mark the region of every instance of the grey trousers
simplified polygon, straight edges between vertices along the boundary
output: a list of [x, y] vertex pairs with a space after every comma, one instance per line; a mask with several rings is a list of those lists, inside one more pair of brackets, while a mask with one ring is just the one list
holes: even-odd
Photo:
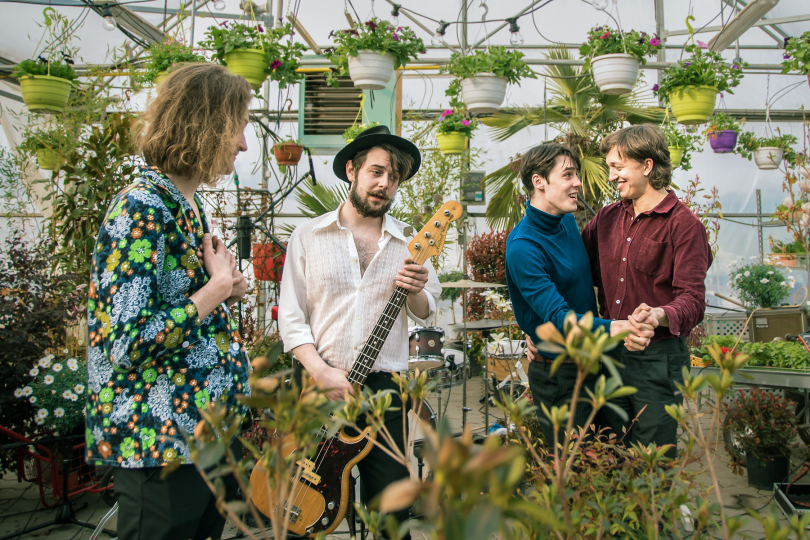
[[[544, 404], [550, 411], [552, 406], [569, 405], [569, 411], [577, 374], [576, 364], [562, 364], [552, 377], [550, 373], [551, 364], [540, 361], [535, 361], [529, 364], [528, 374], [529, 384], [533, 400], [538, 409], [536, 413], [539, 419], [547, 447], [551, 448], [554, 443], [554, 433], [552, 425], [543, 412], [540, 403]], [[579, 402], [576, 407], [574, 418], [574, 428], [584, 426], [592, 410], [591, 404]], [[593, 388], [598, 376], [588, 375], [580, 392], [580, 396], [588, 397], [584, 387]], [[563, 443], [565, 426], [561, 426], [558, 433], [558, 442]]]

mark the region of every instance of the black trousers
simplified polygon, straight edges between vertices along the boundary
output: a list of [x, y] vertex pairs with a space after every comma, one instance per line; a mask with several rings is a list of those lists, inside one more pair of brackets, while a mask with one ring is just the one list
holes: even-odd
[[675, 445], [667, 455], [674, 458], [677, 454], [677, 423], [665, 410], [666, 405], [682, 404], [683, 397], [675, 384], [683, 384], [682, 368], [690, 365], [690, 355], [685, 338], [672, 338], [651, 343], [643, 352], [629, 352], [621, 343], [609, 354], [624, 366], [618, 369], [624, 385], [637, 388], [636, 394], [610, 401], [623, 409], [628, 416], [627, 422], [608, 407], [602, 409], [603, 424], [617, 434], [618, 439], [623, 437], [623, 431], [642, 409], [646, 408], [624, 438], [625, 443], [633, 442], [644, 446], [654, 443], [658, 446], [669, 444]]
[[[527, 374], [534, 404], [538, 407], [536, 413], [540, 422], [547, 448], [552, 448], [554, 444], [554, 434], [553, 427], [543, 412], [540, 403], [544, 404], [550, 411], [552, 406], [569, 405], [569, 411], [577, 374], [577, 368], [575, 364], [569, 363], [563, 363], [552, 377], [550, 370], [552, 364], [541, 361], [530, 362]], [[584, 427], [592, 411], [591, 404], [578, 402], [574, 415], [574, 430], [578, 427]], [[580, 391], [580, 397], [588, 397], [585, 387], [593, 389], [598, 376], [588, 374], [584, 382], [583, 387]], [[558, 442], [563, 443], [565, 435], [565, 424], [558, 430]]]

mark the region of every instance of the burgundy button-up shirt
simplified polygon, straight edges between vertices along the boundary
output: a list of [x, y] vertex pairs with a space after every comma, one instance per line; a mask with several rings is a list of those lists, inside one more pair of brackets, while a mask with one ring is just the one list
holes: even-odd
[[635, 216], [632, 200], [625, 200], [603, 207], [584, 229], [582, 238], [590, 259], [594, 283], [597, 288], [601, 317], [606, 319], [625, 320], [642, 303], [664, 309], [669, 322], [669, 327], [658, 327], [652, 341], [681, 336], [686, 337], [703, 318], [705, 307], [705, 280], [712, 258], [705, 227], [699, 220], [676, 196], [673, 191], [669, 190], [666, 196], [654, 209]]

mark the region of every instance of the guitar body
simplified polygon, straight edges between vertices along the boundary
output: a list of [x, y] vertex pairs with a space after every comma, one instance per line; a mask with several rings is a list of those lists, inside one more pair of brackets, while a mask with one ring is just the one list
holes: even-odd
[[[289, 500], [292, 504], [289, 528], [290, 533], [299, 537], [312, 536], [320, 532], [330, 533], [338, 526], [346, 513], [349, 497], [349, 483], [346, 479], [353, 467], [371, 451], [373, 444], [369, 439], [376, 437], [367, 427], [362, 433], [355, 437], [350, 437], [342, 430], [336, 437], [321, 442], [312, 460], [318, 455], [317, 464], [310, 460], [303, 460], [304, 472], [298, 482], [293, 484]], [[250, 477], [253, 503], [262, 514], [269, 517], [276, 505], [275, 494], [270, 490], [266, 471], [257, 465]]]

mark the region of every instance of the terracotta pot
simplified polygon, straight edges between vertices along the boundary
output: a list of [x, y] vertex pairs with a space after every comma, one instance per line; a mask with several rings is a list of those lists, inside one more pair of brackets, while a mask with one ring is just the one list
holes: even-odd
[[709, 133], [709, 141], [714, 153], [732, 153], [736, 144], [738, 136], [737, 131], [731, 130], [723, 130], [716, 132]]
[[668, 95], [668, 99], [671, 105], [673, 114], [679, 124], [692, 125], [707, 123], [714, 111], [717, 92], [718, 93], [717, 89], [711, 86], [703, 85], [699, 86], [688, 86], [677, 89]]
[[631, 92], [638, 78], [639, 68], [639, 61], [632, 55], [621, 53], [604, 55], [593, 58], [591, 62], [591, 69], [596, 83], [601, 93], [611, 95], [627, 94]]
[[282, 143], [280, 144], [274, 145], [273, 149], [275, 157], [279, 165], [292, 166], [297, 166], [304, 148], [303, 146], [293, 143]]

